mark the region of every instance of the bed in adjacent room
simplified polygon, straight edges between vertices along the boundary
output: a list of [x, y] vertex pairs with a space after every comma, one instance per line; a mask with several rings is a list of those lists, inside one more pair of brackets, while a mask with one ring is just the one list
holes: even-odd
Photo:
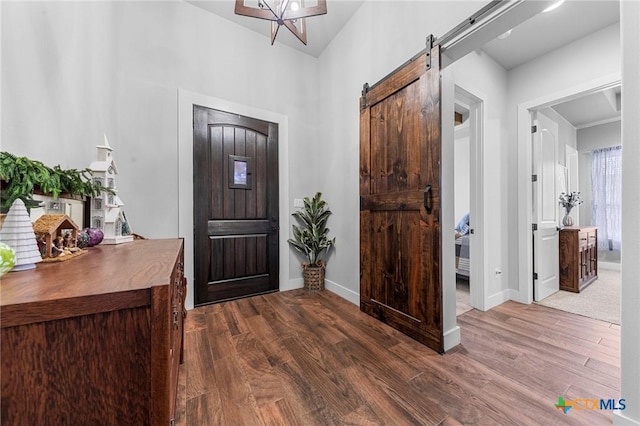
[[455, 265], [456, 269], [456, 276], [469, 279], [469, 235], [470, 231], [469, 220], [469, 215], [467, 212], [459, 221], [455, 229], [456, 241], [455, 239], [456, 255]]

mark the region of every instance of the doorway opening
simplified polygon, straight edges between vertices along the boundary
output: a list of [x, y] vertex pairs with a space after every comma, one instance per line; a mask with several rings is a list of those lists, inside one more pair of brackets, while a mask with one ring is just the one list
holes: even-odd
[[[611, 151], [620, 159], [621, 149], [621, 109], [619, 81], [613, 81], [557, 100], [551, 100], [531, 109], [534, 114], [544, 113], [558, 126], [559, 142], [556, 152], [557, 160], [555, 164], [556, 188], [555, 199], [557, 203], [561, 193], [569, 194], [578, 193], [581, 201], [570, 213], [572, 226], [563, 225], [561, 218], [565, 215], [565, 209], [558, 204], [557, 209], [559, 241], [559, 281], [556, 290], [546, 297], [539, 298], [535, 296], [536, 279], [533, 283], [534, 300], [540, 304], [569, 312], [585, 315], [611, 323], [620, 323], [620, 212], [614, 200], [620, 201], [620, 185], [608, 180], [614, 179], [612, 175], [621, 172], [620, 163], [609, 157], [601, 164], [597, 156], [604, 151]], [[604, 223], [591, 212], [600, 211], [601, 202], [594, 201], [594, 189], [596, 194], [606, 190], [608, 214], [612, 216]], [[533, 263], [535, 272], [541, 257], [548, 256], [548, 253], [535, 250], [536, 235], [533, 231]], [[576, 249], [571, 246], [572, 233], [579, 243]], [[606, 171], [599, 167], [603, 164], [607, 166]], [[531, 183], [535, 194], [535, 185], [539, 183]]]
[[483, 100], [457, 84], [454, 92], [455, 96], [454, 165], [454, 205], [455, 243], [456, 257], [455, 262], [456, 284], [456, 316], [475, 308], [484, 310], [485, 283], [483, 279], [485, 266], [482, 251], [484, 230], [482, 217], [483, 193], [483, 170], [482, 163], [483, 141]]

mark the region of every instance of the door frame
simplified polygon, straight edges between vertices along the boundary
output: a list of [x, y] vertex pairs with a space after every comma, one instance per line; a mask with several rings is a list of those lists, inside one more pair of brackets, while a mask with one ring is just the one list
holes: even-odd
[[621, 85], [621, 73], [614, 73], [569, 88], [518, 104], [517, 113], [518, 167], [518, 260], [519, 270], [518, 279], [519, 285], [517, 290], [512, 290], [511, 299], [518, 302], [529, 304], [533, 303], [533, 241], [531, 229], [532, 219], [532, 187], [531, 183], [532, 167], [532, 140], [531, 135], [532, 111], [551, 106], [558, 103], [574, 99], [589, 93]]
[[291, 225], [289, 211], [289, 172], [288, 168], [289, 146], [289, 132], [288, 117], [281, 114], [178, 88], [178, 140], [176, 156], [178, 164], [178, 235], [184, 238], [184, 273], [187, 278], [187, 288], [186, 309], [193, 309], [195, 292], [194, 283], [193, 192], [193, 104], [271, 122], [278, 124], [278, 159], [280, 228], [279, 239], [279, 292], [299, 287], [291, 282], [289, 269], [290, 259], [289, 247], [287, 243], [288, 231]]
[[470, 162], [469, 166], [470, 174], [470, 207], [469, 212], [471, 219], [471, 227], [474, 231], [473, 236], [470, 240], [470, 253], [469, 257], [470, 265], [470, 304], [473, 308], [485, 311], [489, 305], [486, 295], [489, 291], [486, 287], [488, 282], [485, 276], [485, 270], [489, 270], [485, 263], [484, 252], [489, 249], [486, 244], [486, 240], [484, 236], [484, 201], [485, 197], [484, 178], [484, 131], [485, 127], [484, 118], [484, 106], [487, 95], [481, 94], [476, 90], [471, 89], [455, 84], [455, 99], [466, 103], [469, 107], [469, 128]]

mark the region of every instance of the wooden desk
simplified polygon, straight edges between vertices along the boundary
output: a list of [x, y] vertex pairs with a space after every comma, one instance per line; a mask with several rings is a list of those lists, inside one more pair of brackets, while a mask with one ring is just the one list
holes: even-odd
[[119, 245], [93, 247], [88, 254], [63, 262], [37, 265], [35, 270], [7, 273], [0, 281], [1, 369], [1, 421], [2, 425], [23, 424], [105, 424], [168, 425], [174, 417], [179, 362], [182, 354], [185, 283], [183, 279], [183, 239], [141, 240]]

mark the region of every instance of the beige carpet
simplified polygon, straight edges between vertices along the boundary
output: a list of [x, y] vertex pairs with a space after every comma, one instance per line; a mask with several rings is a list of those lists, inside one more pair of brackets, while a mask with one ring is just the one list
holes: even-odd
[[599, 269], [598, 274], [598, 279], [591, 284], [580, 293], [574, 293], [561, 290], [538, 303], [542, 305], [600, 320], [616, 324], [620, 324], [620, 272], [611, 270]]

